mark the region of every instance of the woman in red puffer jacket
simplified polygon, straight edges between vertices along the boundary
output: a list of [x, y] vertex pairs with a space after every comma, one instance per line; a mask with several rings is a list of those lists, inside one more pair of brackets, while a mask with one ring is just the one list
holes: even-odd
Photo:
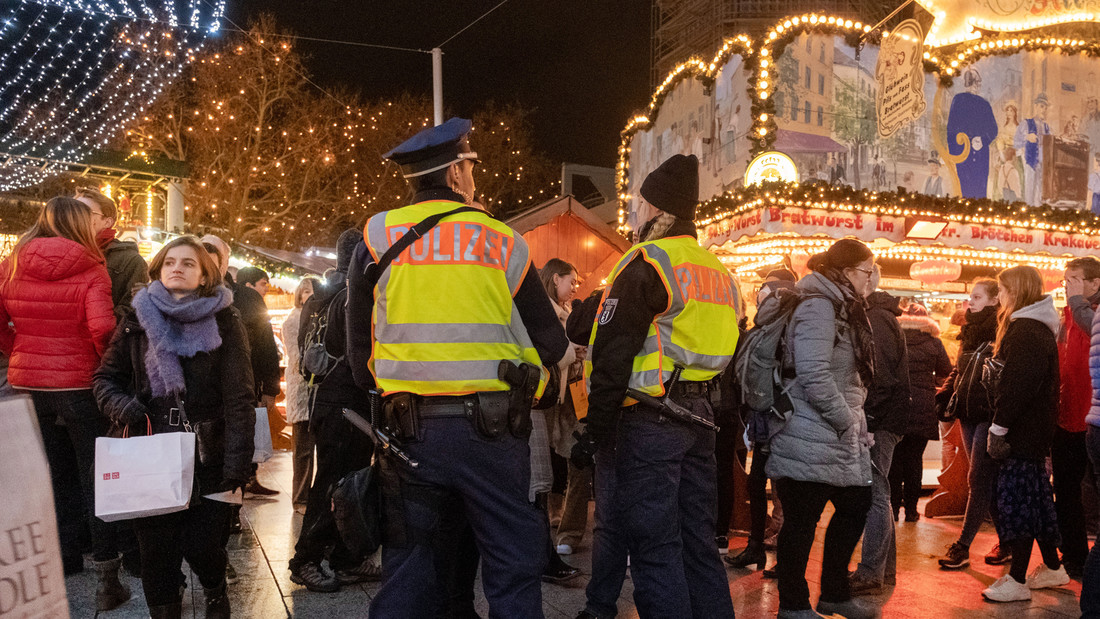
[[97, 368], [115, 326], [111, 294], [111, 282], [93, 234], [91, 209], [73, 198], [56, 197], [49, 200], [32, 228], [19, 239], [11, 254], [0, 265], [0, 350], [9, 357], [8, 379], [13, 387], [31, 394], [50, 466], [65, 573], [79, 572], [83, 566], [80, 539], [85, 514], [92, 530], [93, 556], [100, 579], [97, 601], [99, 611], [116, 607], [129, 598], [129, 591], [118, 582], [119, 558], [111, 527], [95, 517], [93, 478], [95, 439], [106, 434], [109, 423], [99, 410], [91, 389], [93, 372]]

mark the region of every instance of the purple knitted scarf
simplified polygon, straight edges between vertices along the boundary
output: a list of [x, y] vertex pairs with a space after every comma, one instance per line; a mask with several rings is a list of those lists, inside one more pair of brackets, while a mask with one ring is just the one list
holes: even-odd
[[209, 352], [219, 347], [222, 342], [214, 315], [232, 303], [233, 293], [225, 286], [217, 286], [214, 296], [206, 297], [192, 295], [176, 300], [160, 281], [154, 281], [134, 295], [132, 303], [139, 323], [145, 330], [149, 344], [145, 359], [147, 372], [153, 397], [161, 397], [185, 393], [185, 384], [180, 357], [192, 357], [201, 352]]

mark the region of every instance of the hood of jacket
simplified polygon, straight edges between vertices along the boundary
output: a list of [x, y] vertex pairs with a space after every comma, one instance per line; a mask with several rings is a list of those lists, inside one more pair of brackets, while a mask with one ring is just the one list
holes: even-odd
[[840, 286], [822, 274], [817, 272], [811, 272], [800, 280], [796, 285], [799, 290], [805, 293], [813, 293], [825, 296], [841, 307], [847, 306], [846, 297]]
[[1036, 320], [1047, 326], [1057, 339], [1060, 326], [1060, 316], [1054, 305], [1053, 299], [1051, 295], [1044, 295], [1039, 301], [1016, 311], [1011, 316], [1011, 320], [1015, 320], [1021, 318], [1028, 318]]
[[894, 296], [884, 291], [879, 290], [872, 293], [867, 298], [869, 308], [883, 309], [888, 311], [896, 316], [901, 316], [903, 312], [900, 308], [900, 298]]
[[900, 327], [908, 334], [911, 331], [917, 331], [929, 334], [938, 338], [941, 330], [937, 322], [932, 318], [925, 316], [902, 315], [898, 317]]
[[93, 268], [103, 263], [100, 259], [92, 254], [82, 245], [74, 241], [61, 237], [42, 237], [31, 241], [21, 250], [16, 268], [36, 279], [50, 281], [63, 280]]
[[132, 241], [125, 241], [117, 239], [114, 239], [106, 245], [103, 249], [105, 256], [108, 256], [115, 253], [134, 252], [139, 252], [138, 245]]

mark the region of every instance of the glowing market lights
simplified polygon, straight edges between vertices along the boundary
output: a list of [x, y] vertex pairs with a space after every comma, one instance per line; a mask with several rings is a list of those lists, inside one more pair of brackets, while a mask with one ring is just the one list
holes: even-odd
[[[30, 153], [48, 160], [79, 161], [90, 152], [104, 147], [159, 96], [205, 44], [207, 34], [218, 29], [225, 7], [224, 0], [157, 1], [93, 0], [18, 0], [0, 11], [0, 99], [0, 152], [18, 154]], [[55, 172], [49, 165], [32, 167], [13, 161], [0, 166], [0, 189], [9, 189], [38, 182]]]

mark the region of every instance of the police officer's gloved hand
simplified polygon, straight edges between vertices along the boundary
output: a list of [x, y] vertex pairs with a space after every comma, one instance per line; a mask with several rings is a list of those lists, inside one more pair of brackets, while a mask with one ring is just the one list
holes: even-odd
[[583, 431], [577, 430], [572, 434], [577, 441], [572, 448], [570, 455], [570, 462], [576, 467], [580, 469], [584, 469], [594, 464], [594, 456], [597, 450], [597, 445], [595, 439], [587, 430]]

